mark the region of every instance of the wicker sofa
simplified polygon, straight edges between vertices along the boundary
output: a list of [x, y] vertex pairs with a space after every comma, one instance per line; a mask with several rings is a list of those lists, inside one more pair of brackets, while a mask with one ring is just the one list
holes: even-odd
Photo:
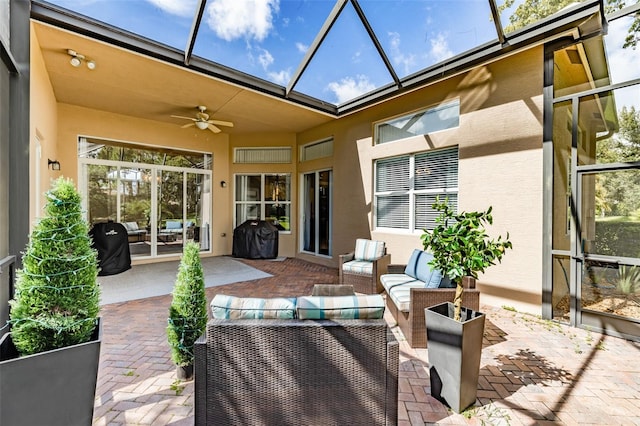
[[[388, 265], [388, 273], [380, 277], [382, 285], [387, 293], [386, 302], [386, 307], [394, 318], [410, 346], [414, 348], [425, 348], [427, 344], [426, 335], [425, 308], [445, 302], [452, 302], [455, 295], [455, 288], [451, 288], [451, 282], [437, 271], [432, 271], [428, 265], [431, 254], [416, 250], [406, 265], [392, 264]], [[474, 288], [466, 288], [463, 294], [463, 306], [468, 307], [474, 310], [479, 310], [479, 291]]]
[[213, 319], [208, 322], [206, 332], [195, 344], [195, 425], [223, 424], [233, 425], [397, 425], [397, 412], [399, 347], [384, 319], [352, 319], [316, 320], [294, 318], [290, 319]]

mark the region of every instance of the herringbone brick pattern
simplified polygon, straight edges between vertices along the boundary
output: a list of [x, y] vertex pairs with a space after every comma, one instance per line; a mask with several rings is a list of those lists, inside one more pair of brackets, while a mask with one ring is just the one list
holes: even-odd
[[[477, 404], [462, 414], [456, 414], [430, 396], [428, 349], [413, 349], [409, 347], [391, 318], [387, 318], [401, 344], [398, 424], [402, 426], [433, 424], [550, 425], [640, 425], [640, 344], [560, 325], [531, 316], [483, 305], [482, 309], [487, 315]], [[193, 425], [193, 382], [176, 381], [175, 368], [171, 361], [165, 332], [170, 295], [103, 306], [102, 311], [104, 330], [93, 425]], [[273, 275], [269, 278], [206, 289], [209, 301], [217, 293], [259, 297], [309, 295], [314, 283], [337, 283], [338, 270], [294, 259], [288, 259], [282, 262], [259, 260], [241, 260], [247, 264]]]

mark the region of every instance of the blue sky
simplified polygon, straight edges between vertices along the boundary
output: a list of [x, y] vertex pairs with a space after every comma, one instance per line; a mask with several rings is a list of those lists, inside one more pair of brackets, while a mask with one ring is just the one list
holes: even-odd
[[[209, 0], [194, 49], [195, 55], [284, 86], [288, 84], [335, 4], [335, 0]], [[402, 78], [479, 45], [497, 38], [487, 0], [360, 0], [360, 4], [398, 76]], [[389, 83], [392, 79], [352, 6], [348, 3], [296, 86], [294, 90], [334, 104], [339, 104]], [[186, 45], [196, 6], [196, 0], [48, 0], [53, 3], [182, 50]], [[638, 75], [639, 52], [627, 49], [621, 54], [618, 42], [625, 31], [614, 28], [609, 37], [610, 59], [623, 63], [621, 71]], [[514, 6], [501, 17], [503, 25], [509, 24], [508, 16], [523, 0], [516, 0]]]

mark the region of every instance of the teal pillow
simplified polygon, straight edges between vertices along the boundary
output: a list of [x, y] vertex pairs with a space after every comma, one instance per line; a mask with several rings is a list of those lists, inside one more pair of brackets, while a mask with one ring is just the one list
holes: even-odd
[[433, 269], [429, 262], [433, 259], [433, 255], [430, 253], [416, 249], [412, 254], [408, 263], [405, 269], [405, 274], [424, 282], [426, 288], [437, 288], [441, 285], [442, 275], [439, 270]]

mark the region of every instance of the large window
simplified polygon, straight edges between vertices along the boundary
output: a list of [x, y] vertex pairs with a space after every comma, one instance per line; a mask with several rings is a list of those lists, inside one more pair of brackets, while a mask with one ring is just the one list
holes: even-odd
[[248, 220], [266, 220], [272, 223], [281, 231], [290, 231], [291, 185], [291, 174], [242, 174], [235, 177], [235, 227]]
[[456, 100], [444, 103], [438, 106], [418, 111], [407, 115], [382, 122], [376, 124], [374, 131], [376, 144], [386, 143], [415, 136], [423, 135], [459, 126], [460, 106], [460, 102], [457, 98]]
[[162, 255], [174, 255], [181, 252], [185, 242], [189, 240], [199, 242], [202, 251], [210, 251], [211, 192], [212, 154], [137, 145], [120, 142], [80, 137], [78, 145], [78, 153], [80, 165], [80, 184], [89, 222], [93, 224], [110, 220], [122, 223], [127, 230], [131, 257], [154, 257]]
[[457, 209], [458, 179], [458, 148], [456, 147], [410, 155], [378, 160], [375, 165], [375, 222], [377, 228], [390, 228], [406, 230], [411, 232], [426, 229], [434, 229], [437, 212], [431, 208], [438, 195], [441, 199], [448, 198], [450, 205]]

